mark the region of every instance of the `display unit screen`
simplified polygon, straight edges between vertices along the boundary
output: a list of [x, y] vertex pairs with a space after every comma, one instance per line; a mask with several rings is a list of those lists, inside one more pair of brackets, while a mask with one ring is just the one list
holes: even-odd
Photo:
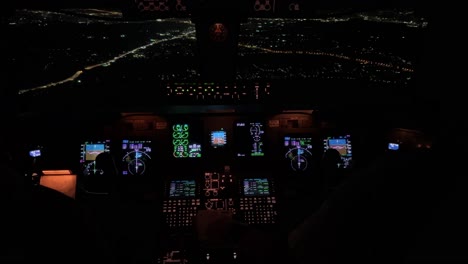
[[196, 193], [196, 184], [195, 180], [173, 180], [170, 182], [169, 189], [169, 197], [173, 198], [180, 197], [195, 197]]
[[313, 144], [312, 137], [306, 136], [285, 136], [283, 143], [286, 149], [285, 158], [289, 160], [290, 166], [293, 171], [298, 172], [304, 172], [311, 168], [312, 162], [312, 152]]
[[394, 151], [399, 150], [399, 144], [397, 143], [388, 143], [388, 148], [389, 150], [393, 150]]
[[146, 175], [151, 167], [151, 160], [152, 148], [151, 141], [145, 140], [123, 140], [121, 147], [123, 152], [122, 163], [122, 175]]
[[243, 182], [243, 192], [245, 196], [267, 196], [271, 194], [269, 180], [266, 178], [250, 178], [248, 179], [244, 179]]
[[331, 149], [329, 148], [335, 149], [339, 152], [342, 158], [344, 168], [348, 168], [351, 166], [352, 156], [353, 155], [352, 151], [352, 147], [351, 136], [349, 135], [344, 135], [346, 136], [328, 137], [324, 140], [324, 150]]
[[104, 140], [102, 141], [87, 141], [81, 144], [81, 152], [80, 163], [82, 166], [84, 176], [85, 175], [93, 175], [98, 173], [95, 160], [98, 155], [104, 152], [110, 152], [110, 140]]
[[172, 136], [173, 156], [176, 158], [202, 158], [202, 146], [201, 144], [202, 140], [200, 136], [200, 128], [194, 124], [184, 123], [177, 123], [172, 125]]
[[284, 138], [284, 146], [287, 148], [291, 149], [298, 148], [302, 148], [311, 150], [313, 147], [312, 141], [312, 137], [301, 136], [295, 137], [287, 136], [285, 137]]
[[263, 122], [236, 122], [234, 128], [235, 138], [236, 142], [235, 147], [237, 157], [261, 157], [265, 155], [264, 146], [265, 133], [264, 126]]
[[39, 149], [35, 149], [37, 150], [33, 150], [29, 151], [29, 156], [34, 158], [42, 156], [41, 155], [41, 150]]
[[225, 130], [223, 129], [218, 129], [220, 130], [215, 130], [210, 132], [210, 143], [213, 148], [215, 148], [224, 147], [227, 143], [227, 134]]

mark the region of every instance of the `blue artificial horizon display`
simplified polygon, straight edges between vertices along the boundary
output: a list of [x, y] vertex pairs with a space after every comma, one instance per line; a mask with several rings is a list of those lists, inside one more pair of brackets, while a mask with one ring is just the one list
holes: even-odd
[[226, 131], [225, 131], [221, 129], [221, 130], [212, 131], [210, 135], [210, 138], [211, 146], [215, 148], [225, 146], [227, 143], [227, 136]]

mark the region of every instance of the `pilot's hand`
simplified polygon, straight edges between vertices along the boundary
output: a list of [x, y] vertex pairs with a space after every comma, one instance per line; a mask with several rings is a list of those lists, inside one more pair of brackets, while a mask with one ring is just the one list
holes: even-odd
[[234, 220], [231, 213], [227, 211], [210, 210], [199, 211], [195, 220], [195, 225], [197, 230], [199, 241], [211, 246], [221, 247], [226, 246], [238, 245], [238, 255], [243, 259], [243, 263], [249, 264], [253, 263], [258, 264], [273, 263], [279, 259], [278, 251], [275, 247], [277, 244], [277, 240], [273, 235], [266, 233]]
[[200, 241], [210, 243], [223, 244], [230, 240], [230, 235], [233, 228], [235, 222], [232, 218], [232, 214], [230, 211], [218, 210], [202, 210], [198, 212], [195, 221], [195, 225], [197, 234]]

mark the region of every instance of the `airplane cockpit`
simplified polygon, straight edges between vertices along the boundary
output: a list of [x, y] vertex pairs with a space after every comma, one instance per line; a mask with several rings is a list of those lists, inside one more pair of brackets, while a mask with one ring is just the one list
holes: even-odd
[[[58, 192], [84, 210], [101, 234], [99, 244], [106, 263], [270, 263], [275, 262], [308, 263], [290, 252], [288, 237], [312, 215], [321, 214], [340, 190], [380, 158], [431, 154], [439, 138], [432, 119], [438, 115], [439, 99], [421, 92], [427, 68], [426, 42], [430, 35], [430, 20], [426, 8], [410, 1], [373, 3], [362, 1], [249, 0], [239, 1], [187, 0], [128, 0], [117, 3], [102, 0], [54, 4], [23, 1], [3, 15], [2, 22], [7, 30], [8, 87], [5, 91], [13, 112], [12, 135], [24, 139], [12, 143], [22, 160], [20, 173], [29, 188], [47, 188]], [[253, 230], [263, 236], [263, 241], [243, 234]], [[219, 221], [230, 221], [229, 230], [218, 227]], [[64, 233], [74, 227], [63, 224], [61, 228]], [[255, 246], [270, 244], [275, 246], [259, 249]], [[99, 243], [89, 237], [90, 244]]]

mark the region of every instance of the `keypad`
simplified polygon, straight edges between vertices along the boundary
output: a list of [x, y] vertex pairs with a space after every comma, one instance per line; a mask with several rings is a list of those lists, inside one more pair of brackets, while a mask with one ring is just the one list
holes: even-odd
[[163, 203], [163, 212], [165, 216], [165, 220], [166, 224], [170, 227], [188, 227], [192, 226], [193, 220], [195, 218], [198, 209], [200, 205], [200, 199], [174, 199], [172, 200], [165, 200]]
[[276, 223], [276, 218], [277, 214], [276, 207], [276, 197], [246, 197], [244, 198], [240, 198], [239, 205], [239, 211], [243, 216], [245, 223], [250, 224], [272, 224]]

